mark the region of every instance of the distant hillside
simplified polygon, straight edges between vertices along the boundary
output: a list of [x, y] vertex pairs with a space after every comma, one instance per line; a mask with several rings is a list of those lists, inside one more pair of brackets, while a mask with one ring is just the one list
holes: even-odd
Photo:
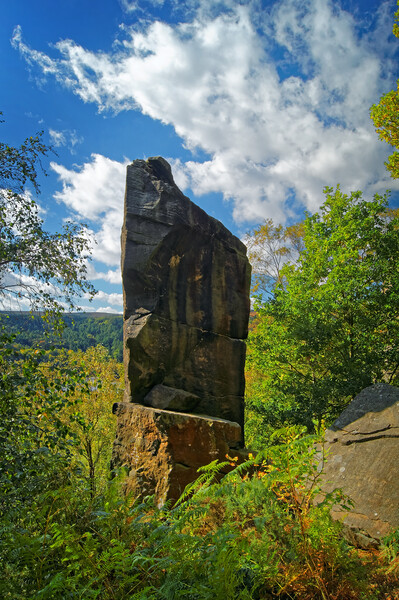
[[123, 348], [122, 334], [123, 324], [122, 315], [118, 315], [106, 313], [80, 313], [68, 314], [64, 315], [65, 328], [61, 336], [46, 332], [42, 319], [38, 316], [33, 316], [28, 312], [6, 312], [0, 311], [0, 324], [6, 327], [6, 331], [17, 335], [15, 342], [23, 346], [33, 346], [38, 344], [45, 349], [62, 348], [77, 350], [85, 350], [91, 346], [102, 345], [107, 348], [111, 356], [122, 362]]

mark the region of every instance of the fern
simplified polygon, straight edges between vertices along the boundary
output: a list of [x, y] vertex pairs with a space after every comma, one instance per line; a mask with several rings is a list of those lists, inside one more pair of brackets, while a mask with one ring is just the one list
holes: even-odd
[[216, 459], [209, 464], [201, 467], [196, 471], [200, 474], [195, 481], [188, 484], [178, 500], [176, 501], [175, 506], [176, 507], [188, 502], [194, 498], [197, 499], [202, 494], [209, 489], [211, 485], [217, 481], [217, 477], [223, 469], [231, 463], [227, 461], [220, 462]]

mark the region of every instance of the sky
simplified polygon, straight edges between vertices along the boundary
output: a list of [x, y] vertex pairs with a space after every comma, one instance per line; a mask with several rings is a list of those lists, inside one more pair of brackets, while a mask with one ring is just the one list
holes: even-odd
[[86, 223], [96, 240], [87, 272], [98, 292], [92, 303], [82, 297], [78, 303], [85, 311], [123, 312], [120, 272], [120, 231], [122, 223], [126, 165], [135, 159], [161, 155], [171, 163], [175, 181], [187, 196], [240, 237], [267, 218], [289, 225], [303, 219], [304, 211], [315, 212], [323, 202], [323, 187], [340, 185], [344, 192], [362, 190], [367, 198], [390, 189], [392, 206], [399, 206], [399, 181], [391, 179], [384, 166], [391, 147], [379, 140], [369, 117], [369, 107], [397, 85], [399, 45], [392, 32], [395, 2], [376, 0], [52, 0], [0, 0], [0, 108], [3, 112], [2, 141], [17, 146], [28, 136], [43, 130], [44, 140], [56, 150], [45, 163], [48, 177], [40, 176], [41, 193], [38, 199], [47, 230], [56, 231], [68, 217]]

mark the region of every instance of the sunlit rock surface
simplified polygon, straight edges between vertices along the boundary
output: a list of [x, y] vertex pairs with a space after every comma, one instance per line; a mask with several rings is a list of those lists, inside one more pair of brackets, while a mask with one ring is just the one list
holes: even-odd
[[127, 399], [140, 404], [157, 384], [188, 392], [198, 397], [199, 401], [192, 410], [197, 414], [207, 414], [237, 422], [243, 427], [244, 364], [249, 308], [250, 267], [246, 255], [246, 247], [219, 222], [208, 215], [181, 193], [174, 182], [169, 164], [161, 157], [145, 160], [137, 160], [127, 167], [127, 178], [125, 202], [125, 218], [122, 233], [122, 273], [124, 292], [124, 328], [126, 383]]
[[155, 493], [160, 504], [169, 498], [175, 499], [184, 486], [195, 478], [197, 468], [217, 459], [223, 460], [230, 451], [243, 447], [245, 339], [248, 332], [250, 272], [245, 245], [222, 225], [185, 197], [175, 184], [169, 164], [161, 157], [137, 160], [127, 167], [124, 225], [122, 231], [122, 274], [124, 294], [124, 335], [125, 401], [114, 408], [119, 420], [112, 462], [114, 467], [125, 465], [129, 472], [128, 489], [141, 494]]
[[327, 458], [324, 468], [323, 487], [326, 492], [339, 488], [354, 501], [354, 506], [348, 511], [334, 507], [333, 516], [343, 521], [346, 527], [348, 536], [358, 545], [366, 547], [372, 545], [383, 537], [393, 528], [399, 527], [399, 388], [382, 383], [378, 383], [365, 389], [355, 398], [325, 434]]
[[[237, 423], [215, 418], [156, 409], [130, 403], [118, 403], [113, 408], [118, 417], [117, 431], [113, 451], [113, 466], [124, 465], [128, 468], [128, 476], [125, 482], [126, 492], [131, 493], [135, 496], [145, 496], [154, 495], [158, 506], [163, 506], [167, 500], [176, 501], [184, 490], [185, 486], [197, 478], [197, 468], [207, 465], [216, 459], [226, 462], [226, 457], [246, 459], [246, 456], [241, 449], [241, 428]], [[227, 464], [221, 473], [225, 473], [232, 468]]]

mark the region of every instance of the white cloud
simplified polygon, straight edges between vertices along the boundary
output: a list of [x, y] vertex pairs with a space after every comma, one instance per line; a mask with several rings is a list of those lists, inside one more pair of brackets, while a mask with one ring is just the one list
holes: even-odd
[[97, 243], [93, 248], [93, 258], [111, 266], [120, 264], [120, 234], [123, 218], [123, 203], [127, 160], [123, 164], [98, 154], [93, 154], [90, 162], [70, 170], [63, 166], [52, 162], [51, 167], [57, 174], [62, 184], [62, 191], [56, 193], [55, 198], [77, 213], [81, 219], [91, 221], [96, 229], [100, 227], [95, 236]]
[[[30, 310], [34, 305], [35, 309], [40, 308], [41, 300], [45, 300], [44, 295], [54, 298], [60, 306], [68, 309], [68, 304], [63, 300], [64, 296], [61, 289], [55, 284], [42, 281], [24, 272], [15, 272], [10, 269], [7, 269], [1, 273], [0, 300], [0, 306], [2, 310]], [[44, 307], [47, 302], [44, 301]]]
[[30, 310], [30, 299], [23, 293], [24, 289], [21, 285], [21, 278], [19, 277], [10, 270], [7, 270], [2, 272], [0, 279], [1, 286], [0, 287], [0, 310], [11, 311], [26, 310]]
[[120, 4], [123, 10], [129, 13], [137, 11], [139, 9], [137, 0], [120, 0]]
[[76, 130], [66, 130], [58, 131], [51, 128], [50, 127], [49, 132], [51, 143], [54, 147], [67, 146], [71, 154], [75, 154], [75, 146], [84, 142], [84, 138], [77, 134]]
[[101, 290], [96, 293], [95, 299], [98, 303], [98, 301], [103, 301], [114, 306], [116, 306], [121, 307], [123, 303], [123, 295], [119, 293], [107, 293]]
[[[91, 302], [86, 304], [82, 302], [80, 303], [78, 308], [86, 312], [104, 312], [115, 313], [119, 314], [123, 313], [123, 295], [120, 293], [109, 293], [99, 290]], [[86, 295], [85, 297], [88, 301], [89, 297], [90, 296]]]
[[[23, 42], [20, 29], [15, 30], [13, 43], [31, 64], [39, 65], [43, 75], [52, 75], [86, 102], [94, 102], [100, 110], [137, 109], [153, 118], [172, 125], [189, 149], [202, 149], [210, 155], [207, 161], [175, 162], [176, 179], [193, 189], [196, 194], [216, 191], [233, 200], [236, 221], [256, 221], [268, 216], [282, 221], [301, 205], [312, 211], [322, 202], [322, 187], [340, 182], [344, 190], [362, 189], [367, 192], [390, 188], [399, 190], [399, 183], [388, 178], [383, 164], [388, 152], [386, 145], [378, 140], [369, 119], [369, 106], [393, 86], [392, 62], [382, 59], [381, 47], [372, 43], [376, 38], [384, 40], [390, 27], [385, 6], [381, 8], [379, 22], [360, 37], [354, 17], [339, 8], [338, 3], [324, 0], [279, 0], [269, 8], [257, 9], [257, 3], [224, 2], [227, 9], [216, 14], [210, 3], [203, 3], [193, 21], [171, 25], [160, 21], [125, 29], [127, 33], [122, 49], [108, 54], [91, 52], [69, 40], [60, 41], [55, 46], [62, 57], [54, 58], [31, 49]], [[95, 159], [78, 173], [56, 166], [65, 188], [58, 198], [83, 208], [83, 194], [75, 184], [77, 178], [84, 183], [91, 169], [99, 173], [99, 164], [109, 159]], [[109, 207], [99, 246], [111, 257], [107, 264], [116, 264], [116, 247], [106, 247], [118, 222], [117, 211]], [[88, 197], [87, 213], [98, 217], [102, 212], [94, 205], [100, 201], [83, 186]], [[297, 202], [289, 209], [287, 200], [293, 197]], [[89, 182], [104, 195], [92, 177]], [[72, 200], [72, 189], [81, 200]]]
[[121, 271], [119, 267], [117, 269], [111, 270], [111, 269], [106, 272], [97, 272], [91, 263], [88, 263], [87, 268], [87, 276], [89, 280], [103, 280], [108, 282], [112, 284], [121, 284]]
[[[127, 13], [137, 13], [135, 12], [146, 13], [145, 9], [140, 4], [139, 0], [119, 0], [122, 9]], [[164, 0], [147, 0], [147, 3], [155, 7], [159, 7], [164, 4]]]
[[66, 145], [66, 142], [65, 133], [61, 131], [57, 131], [50, 128], [49, 130], [49, 134], [50, 138], [52, 144], [57, 147], [64, 146]]
[[84, 312], [90, 313], [95, 312], [100, 313], [121, 314], [122, 310], [120, 310], [113, 308], [109, 306], [85, 306], [81, 305], [79, 308]]

